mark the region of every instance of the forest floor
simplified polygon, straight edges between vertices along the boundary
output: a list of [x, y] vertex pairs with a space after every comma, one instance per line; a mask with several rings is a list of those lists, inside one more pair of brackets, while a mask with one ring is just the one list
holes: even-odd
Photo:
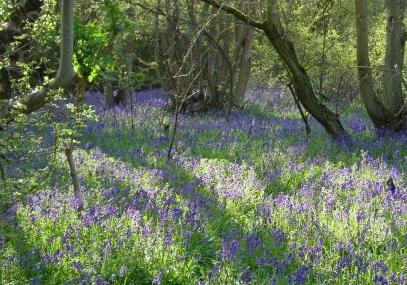
[[353, 137], [352, 141], [339, 144], [331, 140], [314, 120], [310, 120], [312, 135], [306, 138], [303, 123], [290, 97], [279, 89], [261, 88], [250, 93], [250, 104], [246, 110], [232, 112], [229, 117], [222, 111], [190, 116], [181, 116], [173, 160], [166, 159], [171, 134], [165, 126], [170, 122], [164, 107], [168, 101], [166, 95], [157, 90], [134, 93], [134, 111], [119, 107], [104, 111], [100, 94], [89, 94], [88, 98], [95, 108], [100, 120], [88, 124], [83, 135], [82, 144], [74, 151], [80, 177], [83, 212], [78, 212], [79, 201], [73, 196], [67, 163], [61, 153], [54, 161], [42, 162], [41, 171], [24, 172], [37, 174], [32, 184], [20, 187], [34, 190], [13, 205], [2, 218], [0, 230], [0, 284], [291, 284], [407, 284], [407, 134], [380, 135], [375, 132], [361, 108], [355, 105], [348, 107], [341, 118]]

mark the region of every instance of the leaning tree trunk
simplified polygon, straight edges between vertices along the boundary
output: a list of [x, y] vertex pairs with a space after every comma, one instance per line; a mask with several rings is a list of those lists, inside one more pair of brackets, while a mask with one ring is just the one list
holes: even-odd
[[317, 119], [329, 134], [336, 138], [347, 134], [340, 121], [338, 115], [330, 110], [318, 100], [313, 89], [311, 81], [306, 71], [299, 61], [292, 42], [286, 37], [280, 22], [280, 15], [277, 0], [269, 0], [267, 10], [267, 18], [265, 22], [260, 22], [246, 15], [241, 11], [230, 6], [221, 4], [215, 0], [200, 0], [231, 14], [253, 27], [264, 31], [269, 41], [278, 53], [281, 60], [284, 64], [288, 73], [292, 79], [294, 89], [301, 103], [313, 117]]
[[293, 88], [299, 100], [306, 110], [316, 119], [317, 119], [329, 134], [335, 137], [346, 135], [346, 132], [339, 119], [339, 115], [333, 112], [320, 102], [316, 96], [310, 79], [304, 67], [300, 64], [293, 44], [284, 34], [284, 29], [281, 23], [280, 17], [281, 17], [277, 0], [270, 0], [267, 11], [266, 20], [264, 27], [264, 31], [268, 39], [278, 53], [288, 72], [292, 79]]
[[299, 100], [306, 110], [316, 119], [317, 119], [329, 134], [335, 137], [345, 135], [346, 133], [339, 119], [338, 115], [330, 110], [316, 98], [311, 81], [306, 71], [299, 62], [293, 45], [288, 39], [284, 39], [280, 33], [276, 31], [275, 27], [271, 26], [265, 30], [267, 37], [274, 47], [285, 65], [288, 72], [292, 78], [293, 86]]

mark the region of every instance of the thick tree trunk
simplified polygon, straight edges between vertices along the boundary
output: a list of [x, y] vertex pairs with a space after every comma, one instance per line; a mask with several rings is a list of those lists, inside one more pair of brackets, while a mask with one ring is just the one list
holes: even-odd
[[402, 75], [404, 59], [404, 47], [405, 43], [404, 38], [404, 19], [405, 5], [404, 1], [396, 0], [386, 1], [388, 10], [387, 25], [387, 39], [385, 59], [384, 83], [384, 91], [382, 101], [386, 108], [393, 114], [400, 113], [404, 104], [404, 100], [402, 90]]
[[12, 95], [12, 86], [10, 78], [9, 70], [6, 68], [1, 68], [0, 71], [0, 99], [10, 99]]
[[356, 24], [357, 46], [357, 60], [360, 92], [362, 100], [366, 108], [368, 114], [375, 126], [380, 126], [387, 116], [385, 111], [375, 93], [372, 72], [369, 56], [369, 38], [368, 34], [369, 32], [367, 18], [367, 6], [366, 0], [355, 0]]
[[103, 93], [104, 93], [105, 104], [105, 108], [109, 108], [113, 106], [115, 102], [114, 97], [115, 99], [114, 93], [115, 91], [112, 85], [112, 83], [106, 83], [104, 87]]
[[253, 27], [248, 26], [243, 23], [239, 22], [236, 27], [236, 49], [237, 53], [236, 60], [237, 65], [236, 68], [236, 75], [237, 79], [235, 80], [236, 84], [234, 91], [233, 103], [235, 106], [242, 107], [245, 102], [245, 95], [250, 75], [251, 61], [251, 52], [254, 35]]
[[60, 53], [59, 66], [57, 74], [55, 80], [56, 85], [62, 87], [67, 87], [71, 84], [73, 79], [75, 75], [72, 62], [73, 56], [74, 37], [73, 20], [73, 4], [74, 0], [63, 0], [61, 4], [61, 18], [62, 40], [60, 48]]
[[[356, 24], [357, 48], [357, 59], [359, 82], [360, 94], [368, 114], [376, 128], [385, 128], [400, 129], [403, 124], [404, 115], [402, 109], [403, 103], [401, 87], [402, 83], [401, 73], [403, 65], [404, 51], [402, 40], [402, 23], [395, 23], [394, 18], [390, 16], [388, 22], [388, 40], [386, 51], [386, 68], [384, 78], [385, 94], [381, 101], [375, 92], [369, 56], [369, 37], [367, 5], [367, 0], [355, 0]], [[392, 11], [398, 7], [392, 7], [389, 11], [391, 15]], [[390, 0], [393, 2], [401, 3], [401, 1], [395, 0]]]

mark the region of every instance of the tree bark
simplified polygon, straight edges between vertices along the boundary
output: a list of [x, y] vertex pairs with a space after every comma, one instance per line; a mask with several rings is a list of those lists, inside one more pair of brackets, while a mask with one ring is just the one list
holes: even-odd
[[381, 101], [375, 92], [372, 71], [369, 56], [369, 37], [367, 4], [367, 0], [355, 0], [356, 24], [357, 50], [357, 60], [359, 83], [361, 97], [370, 118], [376, 128], [390, 128], [396, 130], [405, 127], [405, 111], [403, 111], [402, 82], [401, 72], [402, 72], [404, 53], [404, 43], [402, 43], [403, 33], [403, 24], [395, 20], [395, 14], [398, 14], [398, 19], [402, 19], [401, 11], [401, 6], [396, 7], [398, 2], [401, 5], [402, 1], [392, 0], [389, 9], [388, 27], [387, 28], [388, 32], [386, 52], [384, 82], [384, 94]]
[[65, 149], [65, 153], [69, 167], [70, 171], [70, 174], [73, 186], [74, 191], [74, 195], [78, 200], [80, 204], [78, 210], [82, 210], [82, 200], [80, 194], [80, 186], [79, 179], [78, 177], [76, 168], [73, 157], [73, 151], [71, 147], [69, 147]]
[[309, 76], [306, 71], [299, 62], [292, 42], [287, 39], [284, 39], [274, 26], [266, 28], [266, 35], [276, 50], [285, 65], [287, 70], [292, 78], [293, 87], [301, 103], [308, 112], [316, 119], [317, 119], [329, 134], [335, 137], [346, 135], [346, 133], [339, 119], [338, 115], [330, 110], [316, 98]]
[[61, 34], [62, 41], [60, 47], [60, 55], [58, 72], [57, 72], [55, 80], [55, 84], [59, 87], [67, 87], [71, 84], [73, 79], [75, 75], [72, 62], [73, 56], [74, 35], [73, 22], [73, 4], [74, 0], [63, 0], [61, 3], [61, 24], [62, 36]]
[[404, 49], [405, 41], [403, 40], [404, 30], [404, 19], [405, 5], [404, 1], [396, 0], [386, 1], [388, 10], [387, 25], [387, 39], [385, 59], [384, 84], [383, 102], [387, 109], [393, 114], [399, 113], [403, 109], [404, 100], [402, 90], [402, 74], [404, 63]]
[[251, 61], [251, 52], [254, 35], [253, 28], [242, 23], [238, 23], [235, 29], [236, 35], [236, 49], [237, 53], [236, 60], [237, 64], [236, 69], [236, 74], [237, 80], [235, 80], [236, 84], [234, 91], [233, 104], [238, 107], [242, 107], [245, 102], [245, 95], [250, 75]]
[[310, 79], [304, 67], [300, 64], [292, 42], [285, 36], [280, 20], [280, 15], [278, 7], [278, 2], [275, 0], [270, 0], [268, 4], [265, 22], [260, 22], [246, 15], [239, 10], [227, 5], [222, 5], [215, 0], [200, 0], [233, 15], [237, 18], [254, 27], [264, 31], [269, 41], [279, 55], [280, 59], [285, 65], [286, 69], [292, 80], [294, 89], [301, 103], [308, 112], [321, 123], [327, 132], [335, 138], [348, 135], [347, 134], [341, 123], [337, 114], [328, 109], [325, 105], [321, 103], [315, 95]]
[[[162, 88], [166, 89], [165, 83], [163, 77], [164, 72], [163, 71], [163, 64], [161, 48], [162, 44], [160, 28], [160, 24], [159, 13], [155, 13], [154, 16], [154, 37], [155, 41], [154, 46], [154, 56], [156, 64], [156, 71], [157, 77], [160, 81], [161, 85]], [[156, 7], [157, 5], [157, 9], [160, 9], [161, 5], [161, 0], [157, 0]]]

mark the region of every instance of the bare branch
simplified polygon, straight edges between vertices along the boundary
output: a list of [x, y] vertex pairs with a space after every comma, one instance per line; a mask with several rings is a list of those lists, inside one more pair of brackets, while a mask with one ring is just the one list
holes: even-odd
[[265, 24], [254, 19], [245, 14], [241, 11], [233, 7], [226, 5], [220, 3], [215, 0], [200, 0], [212, 6], [222, 10], [228, 13], [233, 15], [238, 19], [244, 22], [253, 27], [264, 30], [265, 28]]

